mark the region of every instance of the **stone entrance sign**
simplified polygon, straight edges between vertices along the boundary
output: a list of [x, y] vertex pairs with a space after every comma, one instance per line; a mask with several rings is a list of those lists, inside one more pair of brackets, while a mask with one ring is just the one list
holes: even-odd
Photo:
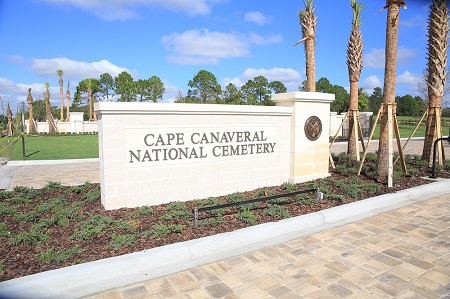
[[[306, 100], [298, 98], [309, 93], [286, 93], [273, 98], [279, 107], [156, 103], [124, 103], [100, 102], [95, 104], [99, 126], [100, 171], [102, 202], [106, 209], [115, 209], [123, 207], [133, 207], [204, 198], [251, 190], [260, 187], [278, 185], [288, 181], [297, 182], [328, 175], [328, 137], [329, 119], [329, 95], [318, 94], [322, 99], [307, 100], [312, 106], [305, 110], [299, 107]], [[322, 134], [312, 133], [317, 139], [313, 141], [306, 139], [304, 127], [306, 119], [313, 115], [319, 119], [323, 127]], [[325, 161], [312, 161], [319, 158]]]

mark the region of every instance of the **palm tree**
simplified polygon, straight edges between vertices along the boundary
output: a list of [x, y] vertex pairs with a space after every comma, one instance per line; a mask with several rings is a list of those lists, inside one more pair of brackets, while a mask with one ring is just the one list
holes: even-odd
[[378, 155], [377, 172], [379, 181], [385, 182], [387, 177], [388, 187], [392, 187], [393, 163], [393, 150], [392, 143], [393, 139], [392, 120], [392, 115], [395, 110], [396, 78], [397, 54], [398, 38], [398, 34], [400, 15], [400, 6], [406, 7], [406, 3], [402, 0], [386, 0], [386, 5], [383, 9], [388, 8], [386, 28], [385, 66], [383, 97], [382, 107], [383, 111], [381, 118], [380, 135], [379, 142]]
[[[426, 82], [428, 86], [428, 95], [429, 101], [425, 140], [422, 155], [422, 160], [428, 160], [431, 164], [433, 159], [432, 150], [433, 144], [436, 139], [442, 137], [442, 129], [440, 128], [441, 118], [441, 105], [447, 73], [446, 71], [447, 63], [448, 37], [449, 28], [448, 5], [446, 0], [434, 0], [430, 7], [431, 9], [428, 21], [428, 52], [427, 75]], [[443, 151], [440, 151], [439, 158], [439, 164], [443, 164]]]
[[307, 88], [307, 92], [315, 92], [316, 88], [315, 87], [316, 78], [315, 65], [315, 37], [316, 33], [317, 17], [314, 13], [315, 7], [312, 6], [313, 0], [304, 0], [305, 9], [299, 11], [299, 19], [302, 31], [302, 39], [293, 45], [295, 46], [303, 42], [305, 46], [306, 68]]
[[93, 121], [93, 113], [92, 92], [92, 80], [93, 79], [89, 78], [87, 80], [87, 90], [88, 96], [89, 114], [89, 121]]
[[7, 111], [6, 113], [8, 122], [7, 125], [7, 136], [10, 137], [13, 135], [12, 115], [12, 113], [9, 102], [7, 105]]
[[69, 112], [70, 96], [71, 96], [70, 89], [70, 81], [67, 82], [66, 99], [66, 121], [69, 121], [70, 119]]
[[28, 89], [28, 94], [27, 98], [29, 114], [29, 128], [28, 132], [29, 134], [33, 134], [36, 133], [36, 129], [34, 121], [33, 112], [33, 105], [32, 107], [33, 102], [33, 98], [31, 94], [31, 88]]
[[53, 115], [52, 115], [50, 99], [50, 94], [49, 89], [50, 83], [46, 82], [45, 84], [46, 90], [44, 94], [45, 98], [46, 112], [46, 116], [49, 127], [49, 133], [53, 133], [56, 132], [56, 127], [53, 120]]
[[363, 43], [361, 29], [360, 31], [361, 21], [360, 16], [363, 9], [362, 3], [355, 0], [350, 0], [353, 13], [352, 28], [348, 42], [347, 55], [347, 61], [350, 85], [350, 100], [348, 117], [349, 115], [349, 136], [347, 153], [351, 158], [355, 160], [359, 157], [357, 149], [358, 131], [354, 127], [358, 125], [354, 121], [358, 115], [358, 94], [359, 90], [358, 87], [362, 68], [363, 56]]
[[63, 121], [64, 119], [64, 110], [63, 93], [63, 82], [62, 75], [63, 77], [63, 72], [60, 68], [59, 70], [58, 68], [57, 73], [59, 77], [60, 95], [60, 120]]

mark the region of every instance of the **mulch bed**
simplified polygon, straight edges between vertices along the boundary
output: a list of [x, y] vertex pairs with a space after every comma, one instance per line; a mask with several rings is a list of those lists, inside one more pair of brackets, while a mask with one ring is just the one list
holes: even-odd
[[[11, 279], [49, 270], [121, 255], [170, 244], [236, 230], [250, 225], [238, 219], [240, 208], [229, 208], [220, 216], [213, 216], [205, 212], [199, 214], [203, 223], [209, 221], [210, 225], [193, 226], [192, 209], [200, 205], [200, 201], [190, 201], [185, 203], [186, 210], [177, 209], [177, 204], [164, 204], [151, 207], [151, 215], [148, 210], [131, 209], [105, 210], [98, 199], [92, 200], [86, 197], [90, 191], [99, 189], [98, 184], [86, 184], [81, 192], [73, 187], [64, 187], [56, 185], [37, 190], [37, 196], [24, 203], [15, 203], [14, 191], [2, 193], [0, 203], [3, 209], [8, 204], [16, 212], [5, 213], [0, 210], [0, 225], [4, 226], [0, 233], [0, 282]], [[412, 177], [403, 177], [398, 180], [393, 188], [389, 188], [384, 184], [380, 184], [361, 176], [362, 183], [378, 185], [376, 192], [364, 191], [355, 198], [350, 196], [339, 187], [329, 182], [348, 182], [351, 176], [333, 171], [330, 178], [295, 185], [298, 190], [309, 189], [313, 184], [326, 189], [328, 194], [333, 194], [334, 200], [324, 199], [315, 204], [308, 203], [308, 199], [314, 199], [314, 194], [307, 195], [305, 205], [293, 198], [287, 198], [286, 202], [278, 204], [292, 217], [307, 214], [371, 197], [423, 185], [432, 182], [420, 177], [429, 175], [428, 170], [424, 170]], [[56, 198], [66, 201], [60, 207], [76, 207], [76, 213], [71, 215], [68, 223], [57, 223], [54, 217], [59, 208], [53, 205], [52, 210], [43, 208], [45, 203]], [[81, 229], [81, 225], [96, 214], [107, 218], [99, 218], [92, 230], [101, 226], [104, 219], [112, 219], [113, 223], [106, 224], [98, 234], [85, 237], [74, 237]], [[256, 208], [250, 210], [255, 217], [257, 224], [282, 220], [282, 215], [270, 216], [266, 211], [273, 202], [258, 203]], [[267, 195], [287, 193], [285, 185], [263, 188], [243, 193], [245, 199], [251, 199], [263, 194]], [[27, 232], [46, 219], [54, 219], [41, 228], [41, 234], [48, 234], [47, 240], [36, 241], [30, 236], [17, 237], [22, 233]], [[157, 236], [154, 229], [157, 224], [163, 229], [182, 228], [182, 232], [174, 232]], [[112, 242], [113, 236], [134, 236], [133, 240], [115, 246]], [[450, 172], [442, 171], [438, 176], [450, 178]], [[227, 196], [214, 199], [223, 203], [227, 202]], [[185, 216], [187, 210], [190, 216]], [[177, 211], [180, 218], [175, 216]], [[176, 208], [169, 211], [169, 207]]]

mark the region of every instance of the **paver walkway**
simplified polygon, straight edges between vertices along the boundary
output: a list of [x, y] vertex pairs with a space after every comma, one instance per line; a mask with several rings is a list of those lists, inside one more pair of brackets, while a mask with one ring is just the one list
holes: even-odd
[[93, 299], [114, 298], [134, 299], [141, 298], [326, 298], [450, 298], [450, 194], [372, 217], [353, 223], [327, 230], [284, 243], [239, 256], [145, 282], [89, 297]]

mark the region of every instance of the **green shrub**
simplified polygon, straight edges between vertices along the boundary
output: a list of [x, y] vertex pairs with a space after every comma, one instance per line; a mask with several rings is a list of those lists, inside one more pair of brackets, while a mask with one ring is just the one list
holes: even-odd
[[17, 211], [6, 202], [0, 202], [0, 218], [3, 215], [13, 215], [17, 214]]
[[249, 225], [254, 225], [257, 223], [257, 219], [256, 217], [251, 211], [247, 210], [243, 210], [238, 213], [236, 217], [237, 219], [238, 220]]
[[13, 196], [13, 192], [11, 191], [7, 191], [3, 190], [1, 191], [0, 192], [0, 199], [8, 199], [12, 197]]
[[33, 210], [28, 212], [17, 214], [16, 213], [15, 218], [17, 221], [26, 222], [34, 222], [38, 221], [39, 217], [38, 219], [37, 213]]
[[183, 202], [171, 202], [173, 203], [169, 203], [166, 207], [166, 210], [169, 211], [187, 211], [187, 208], [185, 203]]
[[297, 186], [295, 184], [288, 182], [286, 182], [282, 184], [282, 188], [286, 193], [290, 193], [298, 191], [297, 190]]
[[42, 203], [37, 207], [36, 211], [40, 214], [50, 211], [56, 211], [67, 205], [67, 201], [65, 198], [61, 197], [57, 197], [55, 198], [51, 198]]
[[11, 242], [15, 245], [19, 245], [25, 243], [31, 244], [37, 246], [39, 246], [48, 239], [50, 233], [37, 230], [33, 228], [28, 231], [19, 233], [12, 238], [11, 237]]
[[300, 206], [305, 205], [317, 205], [317, 200], [316, 202], [315, 198], [305, 198], [307, 197], [303, 194], [299, 194], [294, 197], [294, 200], [295, 204]]
[[[209, 198], [201, 200], [200, 200], [195, 203], [197, 208], [205, 207], [216, 206], [221, 204], [221, 203], [217, 198], [209, 197]], [[230, 211], [227, 209], [222, 209], [216, 209], [208, 211], [204, 211], [210, 215], [215, 216], [221, 216]]]
[[6, 224], [7, 223], [1, 222], [0, 223], [0, 237], [10, 237], [11, 235], [11, 233], [8, 228]]
[[62, 190], [64, 188], [61, 184], [60, 182], [49, 181], [43, 188], [44, 190], [51, 191]]
[[345, 203], [345, 198], [342, 196], [340, 195], [330, 194], [325, 197], [329, 200], [334, 200], [338, 201], [342, 203]]
[[69, 249], [55, 250], [54, 251], [54, 247], [53, 247], [42, 253], [36, 254], [36, 256], [41, 262], [46, 263], [58, 264], [63, 262], [70, 258], [72, 256], [80, 253], [84, 250], [78, 246], [75, 246]]
[[114, 221], [113, 219], [100, 215], [94, 215], [89, 219], [85, 221], [78, 223], [74, 232], [70, 238], [73, 239], [91, 239], [97, 236], [106, 230]]
[[245, 200], [245, 196], [243, 194], [239, 193], [234, 193], [230, 195], [227, 198], [227, 202], [232, 203], [241, 202]]
[[153, 214], [154, 212], [152, 208], [146, 205], [135, 209], [134, 210], [127, 213], [127, 214], [129, 217], [133, 217], [137, 215], [143, 216], [147, 216]]
[[41, 194], [40, 193], [37, 189], [21, 186], [15, 186], [13, 189], [14, 195], [15, 195], [14, 197], [18, 196], [26, 199], [33, 199]]
[[269, 216], [274, 218], [279, 216], [282, 218], [287, 218], [291, 216], [286, 208], [287, 207], [277, 205], [275, 204], [276, 205], [271, 205], [266, 208], [263, 212], [264, 217], [265, 216]]
[[368, 162], [377, 162], [378, 158], [376, 153], [372, 152], [368, 152], [366, 155], [365, 161]]
[[86, 189], [84, 185], [75, 185], [77, 186], [72, 186], [68, 188], [65, 192], [66, 193], [71, 193], [80, 194], [86, 191]]
[[223, 223], [223, 218], [219, 217], [210, 217], [212, 218], [207, 218], [198, 220], [198, 226], [217, 226]]
[[374, 183], [366, 183], [363, 185], [363, 189], [371, 194], [374, 194], [379, 192], [381, 188], [378, 184]]
[[124, 230], [133, 231], [139, 228], [140, 224], [140, 221], [136, 220], [131, 220], [127, 221], [117, 221], [115, 222], [116, 224], [115, 228], [120, 230]]
[[187, 210], [183, 211], [174, 211], [174, 212], [163, 215], [158, 219], [165, 221], [166, 221], [174, 219], [188, 219], [191, 215], [192, 214], [188, 211]]
[[85, 195], [84, 199], [88, 202], [93, 202], [99, 200], [100, 200], [101, 196], [101, 191], [99, 186], [96, 186], [96, 187], [92, 189]]
[[154, 238], [157, 238], [166, 236], [172, 233], [181, 233], [184, 229], [185, 226], [181, 225], [155, 225], [154, 227], [153, 225], [152, 231], [151, 233]]
[[134, 244], [136, 240], [136, 236], [132, 234], [128, 234], [118, 235], [114, 233], [111, 235], [111, 239], [112, 239], [109, 245], [109, 247], [114, 249], [116, 252], [120, 247], [125, 246], [130, 247]]

